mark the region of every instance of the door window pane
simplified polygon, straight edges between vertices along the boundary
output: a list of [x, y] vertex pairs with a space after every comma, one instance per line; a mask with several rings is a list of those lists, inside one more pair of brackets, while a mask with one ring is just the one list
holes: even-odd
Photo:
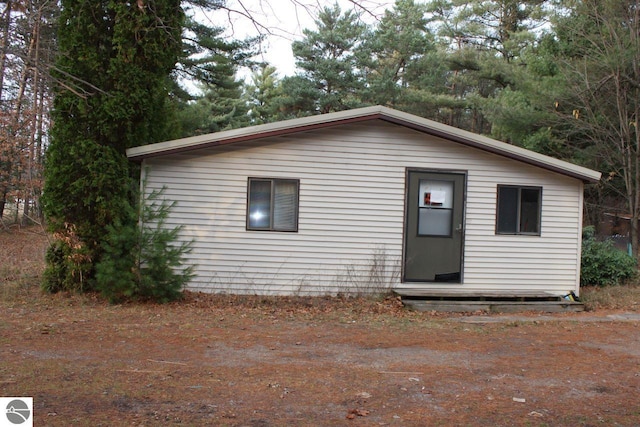
[[453, 208], [453, 197], [454, 185], [453, 181], [433, 180], [420, 180], [419, 191], [419, 207], [426, 207]]
[[450, 236], [452, 228], [453, 205], [454, 191], [454, 182], [443, 180], [432, 180], [420, 180], [419, 184], [418, 213], [418, 235], [425, 236]]
[[418, 223], [418, 235], [447, 236], [451, 235], [452, 217], [452, 210], [448, 209], [430, 209], [420, 208]]

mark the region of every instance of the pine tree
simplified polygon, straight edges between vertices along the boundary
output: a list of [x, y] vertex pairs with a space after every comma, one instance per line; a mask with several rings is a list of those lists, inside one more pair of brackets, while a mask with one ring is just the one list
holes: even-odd
[[278, 107], [277, 100], [282, 98], [283, 94], [281, 83], [277, 76], [276, 67], [266, 65], [262, 67], [251, 75], [251, 84], [246, 85], [244, 96], [249, 107], [249, 116], [252, 124], [261, 124], [270, 122], [277, 119], [277, 109]]
[[296, 61], [296, 65], [304, 71], [300, 77], [307, 81], [307, 89], [299, 91], [304, 94], [308, 93], [314, 95], [315, 109], [312, 113], [324, 113], [343, 110], [356, 107], [361, 105], [358, 93], [362, 90], [363, 82], [355, 52], [360, 44], [364, 41], [367, 27], [358, 21], [358, 16], [350, 11], [343, 13], [338, 5], [334, 4], [332, 8], [326, 7], [320, 12], [316, 21], [317, 31], [307, 30], [303, 31], [305, 38], [292, 44], [292, 48]]
[[446, 87], [452, 100], [462, 100], [450, 114], [447, 123], [481, 133], [492, 133], [491, 121], [484, 114], [485, 109], [492, 106], [493, 99], [506, 89], [515, 90], [520, 80], [520, 68], [526, 65], [522, 61], [522, 53], [534, 44], [535, 36], [533, 30], [544, 21], [546, 0], [474, 0], [470, 1], [452, 0], [432, 0], [428, 6], [437, 27], [443, 50], [445, 51], [444, 60], [448, 67]]
[[[117, 222], [107, 226], [107, 234], [103, 242], [104, 256], [96, 267], [97, 289], [112, 302], [118, 302], [128, 299], [146, 299], [162, 302], [167, 302], [180, 298], [183, 286], [192, 278], [194, 266], [182, 267], [183, 255], [191, 251], [191, 242], [176, 244], [181, 227], [171, 228], [165, 223], [173, 204], [162, 197], [162, 191], [152, 191], [140, 202], [138, 209], [127, 209], [125, 222]], [[122, 256], [129, 253], [132, 256]]]
[[251, 38], [244, 40], [228, 40], [223, 37], [223, 28], [207, 26], [187, 18], [185, 25], [185, 34], [183, 46], [183, 53], [177, 68], [177, 76], [197, 82], [202, 93], [195, 96], [184, 94], [174, 99], [178, 113], [179, 136], [183, 137], [241, 127], [249, 125], [248, 108], [242, 96], [243, 81], [236, 79], [236, 73], [240, 65], [250, 67], [254, 65], [249, 58], [255, 54], [254, 47], [260, 38]]
[[[387, 10], [370, 37], [364, 44], [358, 56], [361, 62], [366, 64], [366, 87], [364, 91], [366, 101], [373, 104], [386, 105], [416, 114], [425, 115], [424, 103], [417, 103], [413, 93], [421, 87], [417, 85], [425, 74], [439, 66], [437, 62], [424, 62], [425, 58], [435, 51], [434, 39], [427, 26], [426, 7], [421, 4], [416, 4], [414, 0], [397, 0], [392, 10]], [[432, 88], [428, 85], [425, 89]]]
[[242, 82], [235, 79], [232, 74], [225, 79], [221, 79], [217, 85], [204, 85], [205, 90], [203, 94], [193, 101], [179, 104], [179, 117], [181, 124], [182, 132], [180, 136], [184, 137], [243, 127], [249, 125], [248, 106], [242, 98]]

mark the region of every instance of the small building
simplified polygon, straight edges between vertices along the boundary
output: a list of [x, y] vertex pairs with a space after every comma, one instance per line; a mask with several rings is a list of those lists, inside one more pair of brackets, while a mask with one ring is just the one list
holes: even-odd
[[389, 289], [406, 296], [490, 297], [561, 296], [579, 292], [583, 191], [584, 183], [598, 182], [601, 173], [544, 155], [386, 107], [375, 106], [278, 122], [136, 147], [127, 151], [129, 159], [142, 163], [143, 194], [164, 188], [163, 197], [176, 202], [166, 225], [183, 227], [180, 238], [194, 243], [187, 261], [195, 266], [195, 276], [188, 288], [196, 291], [242, 294], [307, 295], [366, 292]]

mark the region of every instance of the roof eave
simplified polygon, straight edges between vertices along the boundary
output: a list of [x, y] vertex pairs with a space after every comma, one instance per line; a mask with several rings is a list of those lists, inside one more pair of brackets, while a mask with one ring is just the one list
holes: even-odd
[[291, 134], [352, 123], [380, 119], [481, 150], [526, 163], [589, 183], [598, 182], [601, 176], [600, 172], [579, 166], [486, 137], [386, 107], [374, 106], [328, 114], [307, 117], [237, 129], [142, 146], [127, 150], [128, 157], [135, 162], [149, 158], [185, 152], [246, 141]]
[[[442, 129], [438, 127], [426, 127], [418, 123], [414, 124], [405, 120], [392, 117], [381, 117], [381, 119], [439, 137], [484, 151], [505, 157], [581, 180], [586, 183], [595, 183], [600, 181], [601, 177], [601, 173], [590, 169], [524, 149], [520, 147], [485, 137], [455, 128], [455, 132], [451, 132], [451, 129]], [[448, 125], [441, 125], [450, 128]]]
[[[371, 108], [369, 113], [363, 112], [357, 114], [331, 114], [319, 115], [266, 124], [192, 137], [157, 143], [127, 149], [127, 155], [130, 160], [139, 161], [148, 158], [196, 150], [246, 141], [291, 134], [335, 126], [381, 118], [381, 113]], [[325, 116], [332, 116], [331, 119]], [[349, 110], [348, 112], [359, 110]]]

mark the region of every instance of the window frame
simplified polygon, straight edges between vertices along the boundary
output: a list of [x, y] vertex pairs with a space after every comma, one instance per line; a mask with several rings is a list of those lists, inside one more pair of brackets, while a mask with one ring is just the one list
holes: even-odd
[[[246, 230], [249, 231], [286, 232], [298, 232], [299, 222], [300, 179], [284, 178], [260, 177], [249, 177], [247, 181], [246, 208]], [[274, 222], [275, 200], [275, 188], [278, 183], [291, 183], [295, 184], [295, 192], [294, 218], [295, 225], [291, 228], [287, 228], [275, 227]], [[270, 183], [269, 218], [269, 225], [266, 227], [261, 227], [251, 226], [250, 216], [251, 214], [251, 184], [256, 181], [268, 182]]]
[[[541, 186], [511, 185], [506, 184], [498, 184], [496, 192], [496, 211], [495, 234], [498, 235], [516, 235], [541, 236], [542, 222], [542, 211], [543, 189]], [[517, 189], [516, 210], [516, 231], [500, 231], [500, 213], [501, 209], [500, 202], [500, 190], [503, 188]], [[534, 232], [521, 231], [522, 209], [522, 190], [536, 190], [538, 194], [537, 209], [537, 230]]]

